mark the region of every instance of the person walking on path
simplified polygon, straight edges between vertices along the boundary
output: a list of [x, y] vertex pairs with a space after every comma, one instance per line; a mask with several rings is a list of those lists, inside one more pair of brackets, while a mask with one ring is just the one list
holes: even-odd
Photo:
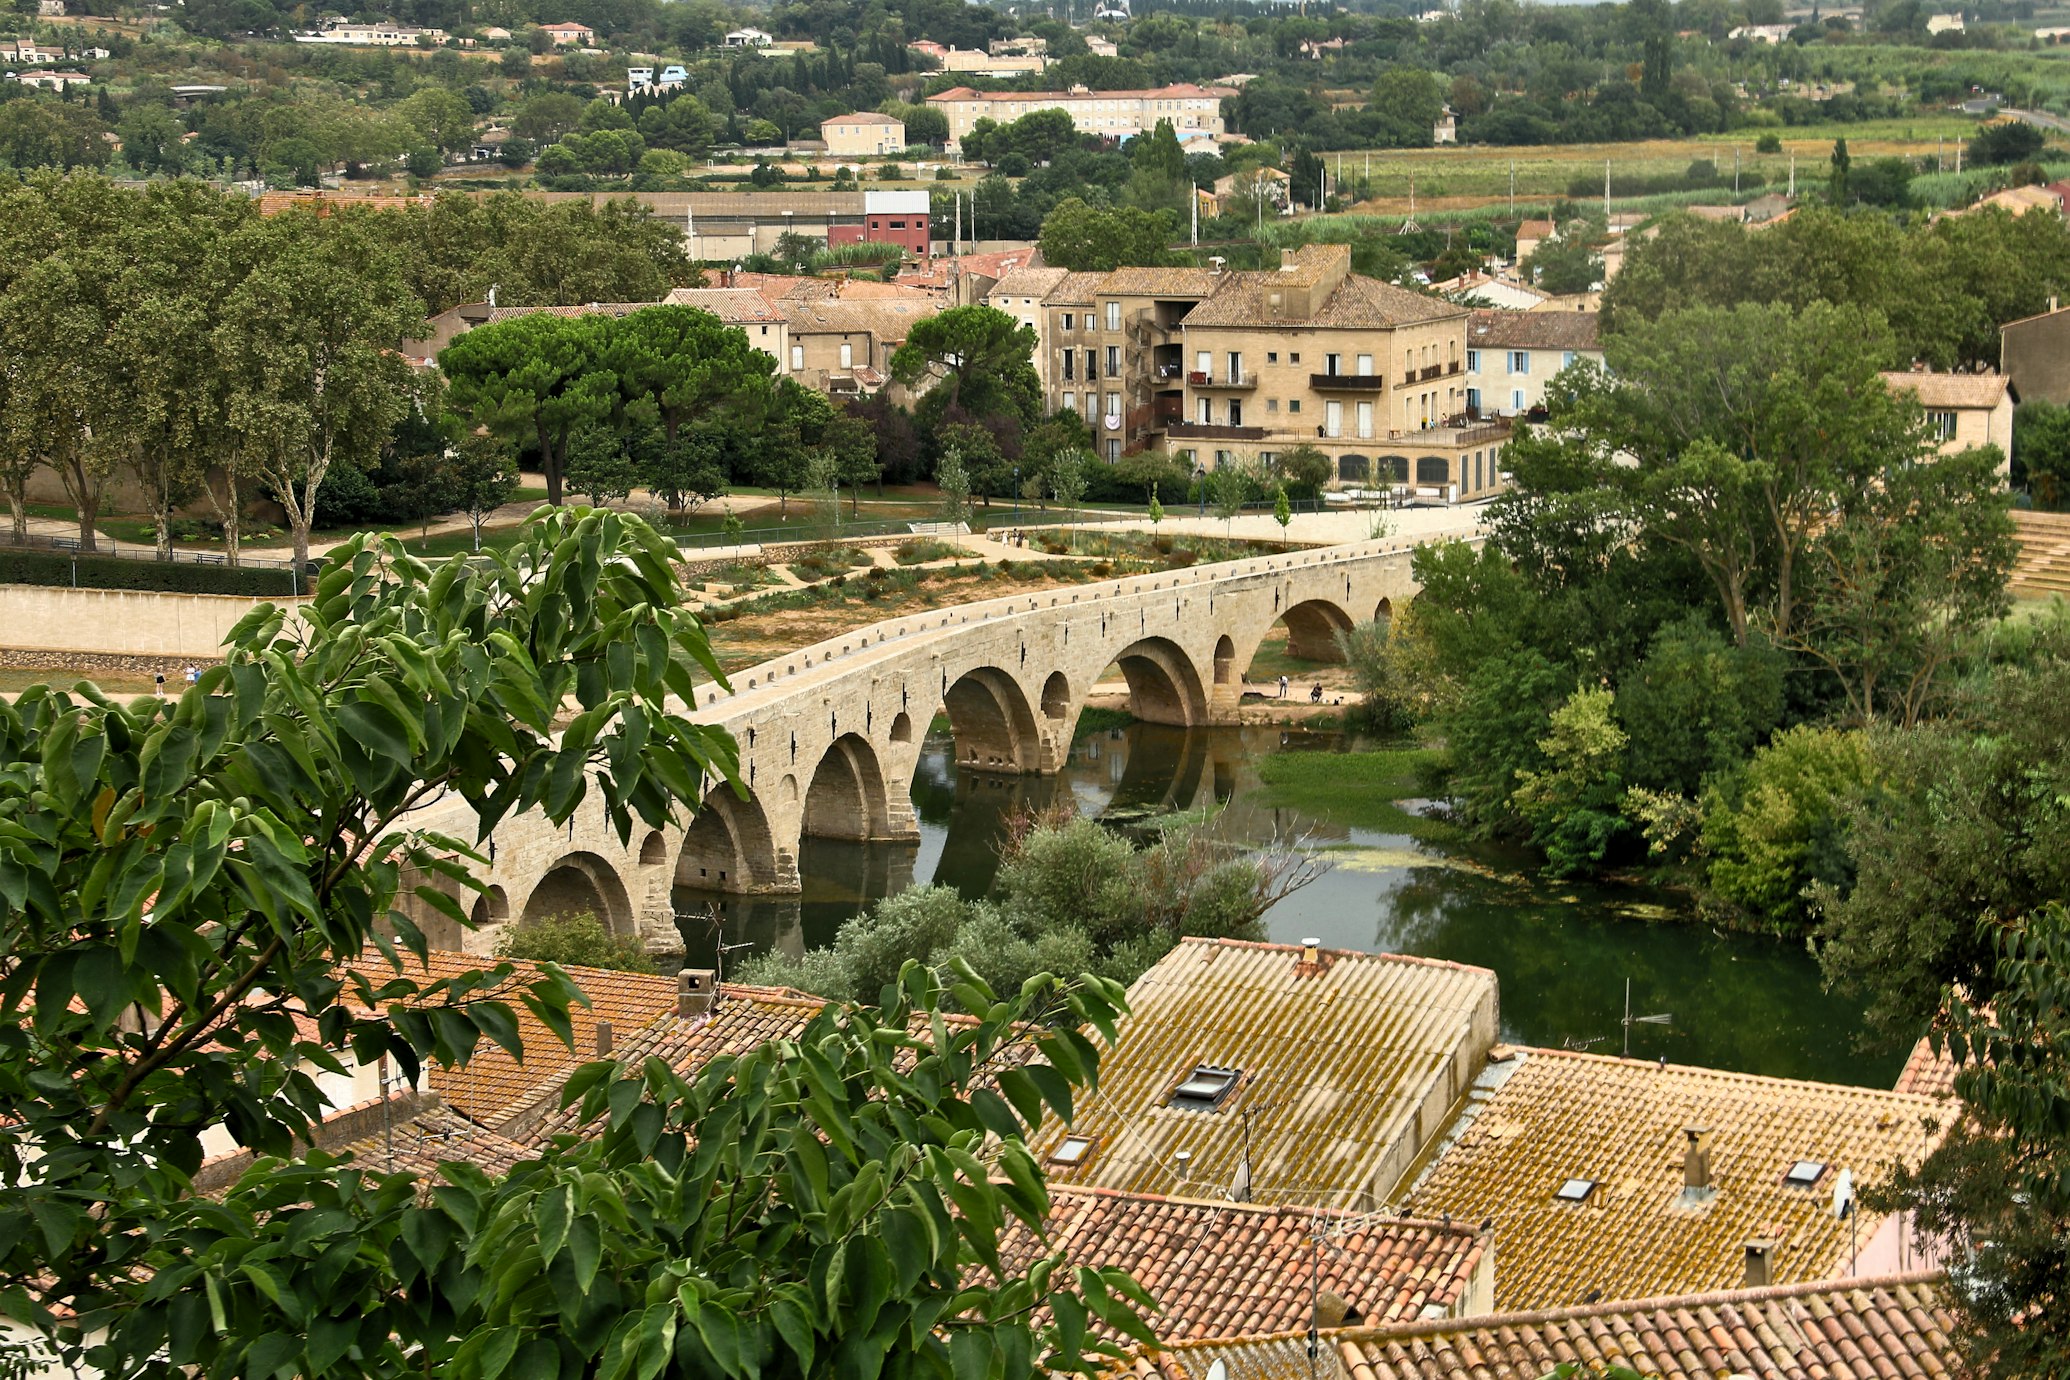
[[1289, 686], [1289, 676], [1283, 673], [1278, 677], [1278, 697], [1282, 699], [1286, 698]]

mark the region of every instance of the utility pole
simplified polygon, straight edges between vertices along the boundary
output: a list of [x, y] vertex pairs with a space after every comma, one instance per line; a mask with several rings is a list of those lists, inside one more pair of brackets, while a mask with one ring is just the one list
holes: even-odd
[[1734, 194], [1738, 194], [1740, 190], [1741, 156], [1740, 146], [1735, 145]]
[[1611, 159], [1605, 158], [1604, 208], [1607, 230], [1610, 217], [1611, 183]]
[[1795, 195], [1795, 182], [1794, 149], [1790, 153], [1789, 168], [1788, 197], [1793, 200]]
[[1191, 245], [1197, 247], [1199, 243], [1199, 212], [1200, 194], [1199, 187], [1189, 184], [1191, 208]]
[[1509, 214], [1514, 217], [1516, 210], [1516, 177], [1514, 159], [1509, 162]]

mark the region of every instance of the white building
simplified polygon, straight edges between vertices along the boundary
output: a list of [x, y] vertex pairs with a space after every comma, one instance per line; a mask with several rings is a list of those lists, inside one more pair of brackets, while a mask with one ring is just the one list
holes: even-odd
[[292, 34], [296, 43], [384, 47], [441, 46], [448, 38], [447, 32], [441, 28], [406, 25], [390, 22], [363, 24], [340, 21], [317, 31]]
[[1959, 13], [1935, 14], [1928, 19], [1926, 27], [1929, 35], [1936, 35], [1945, 32], [1965, 32], [1965, 22], [1963, 16]]
[[728, 32], [722, 39], [722, 48], [767, 48], [774, 42], [773, 35], [755, 28], [747, 27]]
[[1060, 92], [977, 91], [968, 87], [954, 87], [927, 99], [927, 104], [943, 112], [949, 125], [948, 148], [958, 151], [961, 140], [982, 118], [1004, 125], [1032, 112], [1059, 109], [1069, 112], [1078, 131], [1111, 139], [1125, 139], [1152, 129], [1162, 120], [1169, 120], [1183, 142], [1192, 131], [1212, 137], [1224, 134], [1221, 101], [1236, 94], [1231, 88], [1177, 84], [1149, 90], [1092, 91], [1081, 86]]
[[34, 70], [10, 75], [10, 79], [23, 85], [58, 91], [63, 91], [75, 86], [90, 85], [91, 79], [88, 75], [75, 71], [45, 70]]
[[1604, 361], [1598, 330], [1599, 317], [1594, 312], [1483, 310], [1474, 312], [1466, 332], [1466, 403], [1469, 413], [1482, 417], [1520, 417], [1542, 408], [1548, 382], [1562, 370], [1584, 359], [1601, 367]]

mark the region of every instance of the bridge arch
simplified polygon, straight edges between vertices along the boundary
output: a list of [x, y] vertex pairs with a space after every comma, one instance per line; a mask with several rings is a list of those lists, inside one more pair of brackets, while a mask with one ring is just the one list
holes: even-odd
[[507, 893], [501, 885], [491, 885], [483, 892], [476, 895], [470, 913], [473, 925], [477, 930], [508, 922], [510, 907]]
[[1148, 637], [1125, 646], [1112, 660], [1128, 683], [1132, 714], [1146, 722], [1185, 726], [1203, 724], [1209, 721], [1208, 692], [1191, 657], [1176, 643], [1161, 637]]
[[986, 770], [1016, 773], [1040, 772], [1042, 765], [1042, 735], [1024, 690], [1012, 676], [998, 667], [981, 667], [965, 673], [951, 684], [943, 700], [955, 743], [954, 756], [958, 763]]
[[778, 885], [782, 869], [766, 813], [754, 795], [744, 801], [723, 783], [708, 793], [700, 805], [684, 837], [674, 872], [674, 885], [702, 890], [737, 892], [764, 890]]
[[1069, 715], [1072, 697], [1069, 681], [1062, 671], [1052, 672], [1045, 682], [1041, 698], [1041, 707], [1045, 717], [1052, 720], [1062, 720]]
[[805, 791], [802, 832], [806, 836], [863, 841], [888, 835], [888, 803], [882, 774], [875, 749], [859, 734], [843, 734], [830, 745], [817, 766]]
[[627, 890], [616, 866], [593, 852], [573, 852], [562, 857], [533, 885], [520, 918], [520, 925], [556, 916], [591, 912], [613, 933], [631, 933], [636, 920]]
[[1340, 662], [1344, 659], [1337, 634], [1351, 630], [1355, 620], [1335, 601], [1323, 599], [1310, 599], [1286, 608], [1279, 620], [1287, 627], [1287, 654], [1291, 657], [1314, 662]]
[[1393, 615], [1393, 605], [1391, 599], [1383, 596], [1378, 602], [1374, 611], [1372, 621], [1390, 627]]

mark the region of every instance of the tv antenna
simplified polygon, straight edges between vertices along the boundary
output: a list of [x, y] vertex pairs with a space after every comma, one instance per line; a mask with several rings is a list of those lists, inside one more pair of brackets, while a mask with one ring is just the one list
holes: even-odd
[[1634, 1016], [1632, 1012], [1631, 995], [1631, 981], [1628, 976], [1625, 982], [1625, 994], [1624, 1013], [1621, 1023], [1623, 1030], [1623, 1057], [1630, 1058], [1630, 1036], [1633, 1025], [1646, 1024], [1666, 1027], [1672, 1025], [1672, 1013], [1662, 1013]]

